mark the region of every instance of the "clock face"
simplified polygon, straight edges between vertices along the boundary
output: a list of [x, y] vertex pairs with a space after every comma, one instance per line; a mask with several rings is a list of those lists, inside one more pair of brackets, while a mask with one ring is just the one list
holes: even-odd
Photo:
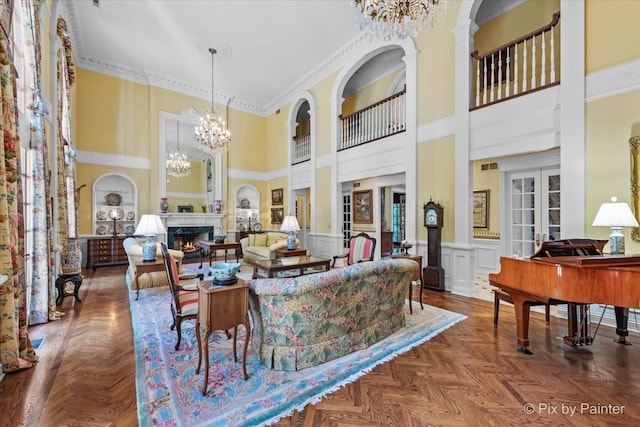
[[425, 218], [426, 225], [437, 225], [437, 214], [435, 209], [428, 209], [426, 212], [426, 220]]
[[262, 229], [262, 227], [260, 223], [255, 223], [253, 226], [253, 231], [256, 232], [260, 232]]

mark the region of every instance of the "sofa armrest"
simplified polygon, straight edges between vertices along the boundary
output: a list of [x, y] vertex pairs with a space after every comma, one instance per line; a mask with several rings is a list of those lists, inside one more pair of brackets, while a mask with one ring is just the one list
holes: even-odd
[[285, 248], [287, 247], [287, 243], [286, 240], [284, 241], [280, 241], [272, 244], [268, 249], [272, 252], [276, 251], [276, 250]]

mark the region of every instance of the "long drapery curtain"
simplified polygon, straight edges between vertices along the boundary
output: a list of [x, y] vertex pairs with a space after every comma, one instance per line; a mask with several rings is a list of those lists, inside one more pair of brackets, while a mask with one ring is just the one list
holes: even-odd
[[44, 117], [49, 113], [40, 96], [39, 84], [42, 72], [40, 59], [41, 43], [41, 34], [38, 16], [40, 2], [29, 0], [23, 0], [25, 55], [27, 70], [30, 75], [29, 95], [30, 127], [30, 147], [33, 151], [33, 158], [31, 174], [32, 190], [32, 231], [31, 236], [33, 240], [31, 256], [32, 277], [29, 313], [29, 324], [31, 325], [59, 319], [60, 315], [55, 306], [54, 265], [53, 252], [49, 249], [53, 247], [52, 224], [52, 206], [49, 176], [50, 170], [48, 162], [48, 147], [47, 136], [45, 132]]
[[68, 274], [81, 273], [81, 253], [79, 243], [77, 225], [78, 221], [74, 163], [70, 127], [70, 95], [75, 79], [75, 67], [72, 54], [71, 43], [67, 30], [67, 25], [63, 18], [58, 18], [57, 25], [57, 33], [62, 42], [62, 48], [58, 51], [57, 60], [57, 82], [56, 86], [57, 98], [57, 109], [56, 113], [57, 127], [57, 145], [56, 149], [57, 167], [57, 194], [58, 208], [56, 214], [57, 223], [58, 241], [61, 247], [61, 274]]
[[[0, 274], [8, 276], [8, 280], [0, 288], [0, 357], [5, 373], [30, 367], [37, 358], [27, 332], [27, 311], [23, 263], [24, 249], [24, 238], [21, 185], [20, 181], [18, 121], [15, 78], [6, 31], [1, 31], [0, 36], [0, 92], [1, 99], [0, 108], [3, 143], [0, 147]], [[2, 13], [3, 29], [9, 28], [5, 13]]]

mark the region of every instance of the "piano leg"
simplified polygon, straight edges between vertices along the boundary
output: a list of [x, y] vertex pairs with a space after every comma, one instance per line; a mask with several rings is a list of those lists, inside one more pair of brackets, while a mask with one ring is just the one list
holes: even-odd
[[626, 338], [628, 335], [628, 328], [627, 330], [629, 308], [624, 307], [614, 307], [616, 319], [616, 334], [620, 337], [614, 341], [620, 344], [627, 345], [631, 345], [631, 343], [627, 342]]
[[563, 339], [564, 343], [571, 346], [585, 345], [589, 345], [592, 343], [592, 339], [589, 328], [590, 324], [589, 313], [589, 305], [587, 304], [567, 303], [568, 335], [564, 336]]
[[524, 296], [513, 293], [511, 295], [515, 310], [517, 329], [517, 335], [518, 351], [524, 354], [530, 355], [534, 354], [528, 349], [529, 343], [528, 335], [530, 314], [530, 305]]

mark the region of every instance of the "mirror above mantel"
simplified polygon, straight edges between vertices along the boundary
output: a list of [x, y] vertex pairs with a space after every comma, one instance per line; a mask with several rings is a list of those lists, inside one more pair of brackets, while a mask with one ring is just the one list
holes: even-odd
[[[159, 171], [159, 193], [162, 197], [166, 197], [169, 205], [168, 212], [195, 213], [212, 213], [215, 200], [225, 200], [226, 195], [224, 194], [226, 171], [226, 155], [219, 154], [211, 156], [199, 150], [194, 144], [194, 135], [195, 127], [200, 124], [200, 118], [195, 109], [191, 108], [180, 114], [161, 111], [159, 119], [159, 138], [158, 149], [160, 166]], [[191, 164], [191, 174], [178, 178], [167, 174], [166, 165], [167, 155], [179, 149], [185, 155]]]

